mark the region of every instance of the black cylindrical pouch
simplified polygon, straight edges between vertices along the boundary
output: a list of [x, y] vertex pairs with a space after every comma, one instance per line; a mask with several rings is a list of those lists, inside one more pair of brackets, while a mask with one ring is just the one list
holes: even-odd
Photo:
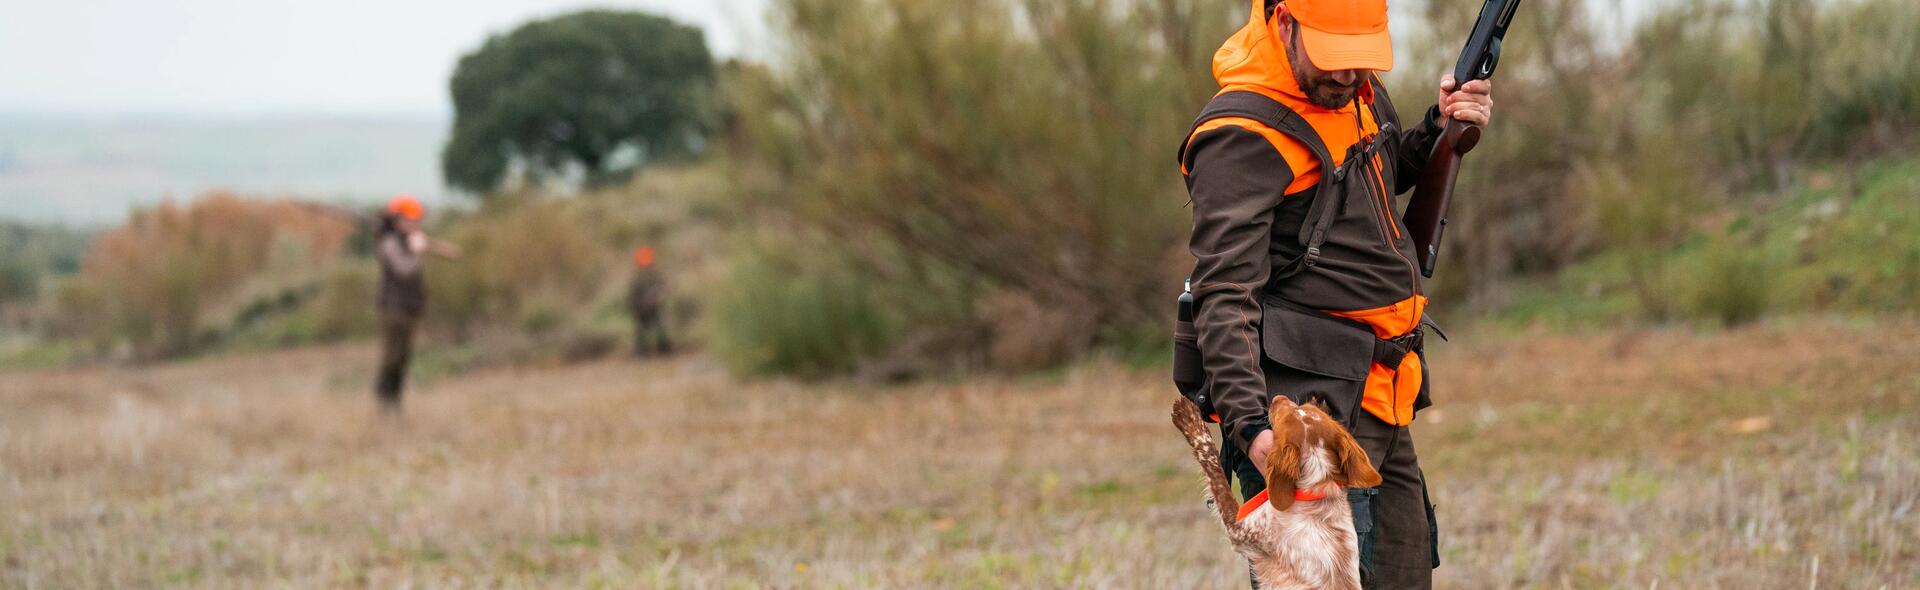
[[1210, 396], [1207, 379], [1197, 341], [1197, 329], [1194, 324], [1195, 301], [1190, 289], [1183, 292], [1179, 299], [1179, 309], [1174, 331], [1174, 355], [1172, 371], [1173, 381], [1181, 395], [1196, 405], [1202, 418], [1210, 422], [1218, 422], [1217, 414]]

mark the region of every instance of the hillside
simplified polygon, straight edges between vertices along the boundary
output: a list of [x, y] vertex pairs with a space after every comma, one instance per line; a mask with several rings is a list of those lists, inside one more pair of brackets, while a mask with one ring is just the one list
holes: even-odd
[[1676, 238], [1660, 241], [1625, 240], [1604, 244], [1601, 253], [1558, 273], [1553, 279], [1519, 289], [1497, 316], [1514, 323], [1586, 327], [1685, 320], [1709, 324], [1739, 324], [1771, 315], [1841, 314], [1856, 315], [1899, 315], [1920, 312], [1920, 159], [1902, 155], [1869, 162], [1813, 166], [1796, 174], [1801, 180], [1784, 189], [1741, 195], [1730, 204], [1710, 202], [1682, 211], [1687, 220]]
[[0, 219], [79, 225], [119, 223], [133, 205], [149, 205], [169, 196], [184, 200], [212, 188], [271, 194], [296, 194], [316, 199], [372, 201], [405, 191], [436, 200], [443, 191], [436, 160], [448, 126], [438, 119], [407, 117], [268, 117], [232, 119], [199, 117], [51, 118], [0, 116]]

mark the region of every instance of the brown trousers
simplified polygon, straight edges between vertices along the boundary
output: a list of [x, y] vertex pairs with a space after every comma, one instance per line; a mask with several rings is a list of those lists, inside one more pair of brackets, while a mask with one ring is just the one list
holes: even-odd
[[637, 357], [644, 357], [656, 354], [670, 354], [672, 349], [661, 313], [656, 309], [633, 309], [632, 313], [634, 322], [634, 352]]
[[414, 337], [419, 319], [398, 314], [386, 313], [381, 315], [382, 350], [375, 388], [381, 407], [390, 411], [399, 409], [406, 372], [410, 361]]
[[[1370, 589], [1426, 589], [1432, 587], [1432, 570], [1438, 566], [1437, 530], [1423, 475], [1418, 462], [1409, 428], [1393, 426], [1364, 411], [1358, 411], [1350, 430], [1384, 481], [1371, 490], [1356, 490], [1348, 496], [1354, 507], [1357, 532], [1361, 538], [1363, 588]], [[1266, 486], [1257, 469], [1241, 450], [1232, 444], [1222, 445], [1222, 464], [1239, 479], [1243, 499], [1259, 494]]]

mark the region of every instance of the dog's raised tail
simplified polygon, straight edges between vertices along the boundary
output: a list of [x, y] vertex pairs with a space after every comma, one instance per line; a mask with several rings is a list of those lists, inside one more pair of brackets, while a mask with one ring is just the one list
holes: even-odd
[[1203, 471], [1214, 509], [1218, 514], [1224, 526], [1231, 532], [1236, 528], [1238, 503], [1232, 492], [1228, 478], [1220, 462], [1220, 451], [1202, 421], [1196, 406], [1182, 397], [1173, 400], [1172, 415], [1173, 423], [1186, 439]]

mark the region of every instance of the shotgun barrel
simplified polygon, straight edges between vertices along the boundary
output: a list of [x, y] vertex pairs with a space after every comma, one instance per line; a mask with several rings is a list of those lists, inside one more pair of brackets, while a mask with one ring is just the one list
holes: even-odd
[[[1454, 187], [1463, 157], [1476, 146], [1481, 136], [1481, 127], [1450, 118], [1435, 143], [1402, 219], [1413, 241], [1422, 275], [1431, 278], [1435, 269], [1440, 242], [1447, 222], [1447, 212], [1452, 200]], [[1472, 80], [1489, 79], [1499, 63], [1501, 43], [1520, 0], [1486, 0], [1454, 70], [1456, 89]]]

